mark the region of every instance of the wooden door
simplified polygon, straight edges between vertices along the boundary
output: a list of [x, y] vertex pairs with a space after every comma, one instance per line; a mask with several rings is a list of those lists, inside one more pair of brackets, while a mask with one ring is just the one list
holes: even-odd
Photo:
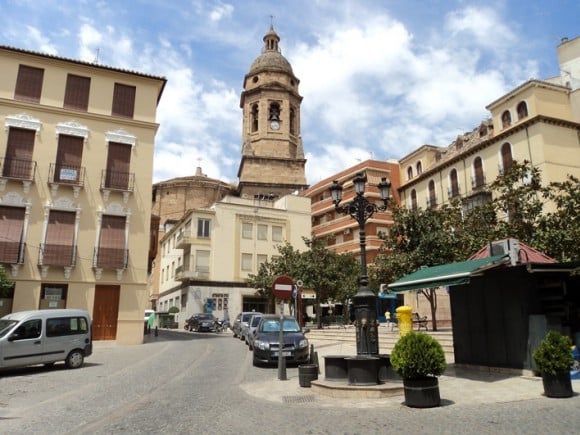
[[97, 285], [95, 289], [95, 295], [93, 315], [93, 340], [115, 340], [116, 338], [118, 316], [119, 304], [120, 286], [108, 285]]

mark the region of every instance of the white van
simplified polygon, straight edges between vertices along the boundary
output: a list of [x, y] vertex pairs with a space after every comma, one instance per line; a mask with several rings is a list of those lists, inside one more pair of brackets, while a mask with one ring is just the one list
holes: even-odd
[[84, 358], [92, 355], [91, 320], [87, 311], [72, 309], [50, 309], [46, 310], [25, 311], [8, 314], [0, 319], [0, 368], [17, 367], [40, 364], [51, 365], [58, 361], [65, 361], [67, 368], [77, 368], [83, 366]]

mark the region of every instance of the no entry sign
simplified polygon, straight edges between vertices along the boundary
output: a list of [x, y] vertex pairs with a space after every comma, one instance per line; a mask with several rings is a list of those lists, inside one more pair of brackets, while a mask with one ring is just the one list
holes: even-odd
[[280, 299], [289, 299], [292, 295], [294, 283], [291, 277], [283, 275], [276, 277], [273, 283], [272, 289], [275, 296]]

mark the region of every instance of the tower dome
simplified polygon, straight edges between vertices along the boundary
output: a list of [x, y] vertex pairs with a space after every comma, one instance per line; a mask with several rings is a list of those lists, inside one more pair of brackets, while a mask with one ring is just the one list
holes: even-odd
[[262, 54], [255, 59], [250, 68], [249, 74], [255, 74], [265, 70], [278, 70], [293, 75], [292, 67], [286, 58], [281, 53], [278, 45], [280, 38], [271, 25], [269, 30], [263, 38], [264, 46], [262, 50]]

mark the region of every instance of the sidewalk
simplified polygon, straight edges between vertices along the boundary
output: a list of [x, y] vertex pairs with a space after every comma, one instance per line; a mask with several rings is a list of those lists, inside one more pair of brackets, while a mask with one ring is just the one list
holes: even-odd
[[[514, 402], [526, 400], [548, 400], [543, 394], [542, 382], [540, 377], [489, 372], [476, 369], [456, 367], [449, 363], [446, 371], [439, 379], [439, 383], [442, 406], [454, 404], [461, 405], [470, 405]], [[403, 391], [391, 397], [379, 398], [350, 398], [331, 397], [319, 393], [317, 387], [305, 388], [300, 386], [298, 370], [289, 370], [287, 374], [288, 381], [277, 380], [277, 373], [272, 373], [272, 378], [264, 381], [242, 384], [242, 388], [249, 394], [258, 398], [285, 403], [292, 402], [296, 403], [316, 401], [317, 405], [331, 407], [358, 407], [363, 408], [372, 407], [399, 406], [404, 402]], [[324, 355], [356, 355], [356, 344], [346, 341], [329, 342], [328, 340], [317, 340], [313, 337], [310, 341], [318, 355], [320, 372], [318, 380], [324, 382]], [[576, 398], [580, 397], [580, 381], [574, 379], [573, 386]], [[393, 381], [388, 383], [402, 387], [402, 381]]]

